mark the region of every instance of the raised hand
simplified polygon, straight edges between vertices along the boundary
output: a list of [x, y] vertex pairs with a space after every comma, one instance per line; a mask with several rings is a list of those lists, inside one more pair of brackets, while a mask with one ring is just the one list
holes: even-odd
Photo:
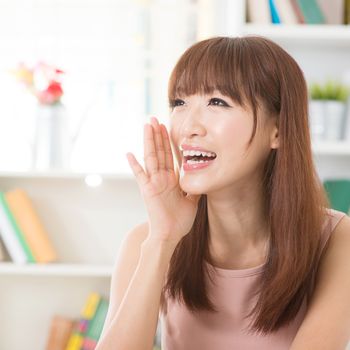
[[144, 126], [144, 156], [145, 168], [144, 170], [132, 153], [127, 152], [127, 158], [130, 166], [135, 176], [148, 212], [150, 230], [149, 235], [162, 241], [170, 241], [177, 244], [183, 236], [187, 234], [192, 226], [196, 215], [198, 202], [200, 195], [185, 195], [181, 189], [179, 183], [179, 174], [175, 172], [172, 152], [168, 133], [164, 124], [159, 124], [157, 118], [151, 117], [151, 124], [146, 123]]

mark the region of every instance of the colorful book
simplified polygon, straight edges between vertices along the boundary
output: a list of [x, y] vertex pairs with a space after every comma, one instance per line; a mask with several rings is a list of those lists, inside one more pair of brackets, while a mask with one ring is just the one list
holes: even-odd
[[272, 23], [275, 24], [280, 24], [281, 22], [274, 0], [269, 0], [270, 9], [271, 13]]
[[7, 216], [21, 246], [26, 256], [26, 261], [30, 263], [36, 262], [35, 261], [32, 252], [24, 236], [13, 215], [6, 199], [6, 194], [5, 194], [1, 192], [0, 195], [0, 199], [5, 209], [6, 213]]
[[343, 24], [344, 18], [344, 13], [345, 9], [344, 4], [344, 0], [317, 0], [317, 2], [325, 18], [326, 23], [329, 24], [335, 25], [339, 25]]
[[102, 298], [101, 298], [97, 308], [94, 316], [91, 320], [88, 325], [88, 329], [85, 337], [83, 341], [82, 350], [94, 350], [96, 346], [102, 332], [108, 309], [108, 301]]
[[247, 16], [248, 21], [252, 23], [265, 24], [270, 24], [271, 22], [271, 14], [269, 5], [268, 0], [247, 0]]
[[90, 293], [81, 312], [81, 317], [77, 322], [70, 336], [67, 346], [65, 350], [81, 350], [83, 345], [84, 338], [87, 333], [88, 329], [89, 323], [93, 318], [95, 314], [101, 299], [101, 297], [98, 293], [92, 292], [94, 293]]
[[332, 208], [343, 212], [350, 215], [350, 179], [329, 179], [325, 180], [323, 184], [326, 191]]
[[304, 19], [306, 24], [324, 24], [325, 22], [325, 18], [316, 0], [297, 0], [297, 4], [299, 5], [301, 11], [302, 11]]
[[9, 260], [8, 259], [8, 255], [5, 248], [2, 240], [0, 236], [0, 262], [3, 261]]
[[70, 335], [74, 327], [74, 320], [61, 316], [57, 315], [52, 318], [49, 335], [46, 347], [46, 350], [64, 350], [67, 346]]
[[1, 191], [0, 196], [0, 234], [3, 241], [6, 247], [10, 257], [12, 261], [16, 263], [23, 264], [27, 262], [27, 257], [15, 230], [9, 217], [9, 209], [6, 202], [4, 198], [4, 195]]
[[290, 0], [274, 0], [275, 6], [279, 15], [281, 23], [284, 24], [298, 24], [298, 19]]
[[298, 4], [298, 0], [290, 0], [291, 5], [298, 20], [298, 23], [303, 24], [305, 24], [305, 19], [303, 14]]
[[37, 213], [31, 200], [25, 191], [21, 189], [15, 189], [5, 193], [5, 198], [16, 222], [29, 246], [35, 261], [39, 263], [45, 263], [52, 262], [57, 260], [57, 255], [49, 239], [47, 232], [42, 223]]
[[346, 24], [350, 24], [350, 0], [344, 0], [344, 14], [343, 23]]

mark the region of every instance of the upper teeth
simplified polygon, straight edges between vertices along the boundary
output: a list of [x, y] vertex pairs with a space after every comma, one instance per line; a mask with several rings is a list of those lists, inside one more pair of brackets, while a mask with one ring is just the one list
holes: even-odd
[[199, 155], [210, 157], [215, 157], [216, 155], [215, 153], [211, 152], [206, 152], [194, 150], [184, 150], [183, 152], [183, 156], [201, 156]]

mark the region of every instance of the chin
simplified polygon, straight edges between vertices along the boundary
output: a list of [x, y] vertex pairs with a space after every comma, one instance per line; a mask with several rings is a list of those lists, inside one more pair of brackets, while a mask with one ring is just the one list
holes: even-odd
[[181, 178], [179, 182], [180, 188], [185, 192], [188, 194], [195, 195], [199, 195], [206, 194], [208, 189], [204, 184], [199, 182], [199, 181], [194, 180], [190, 180]]

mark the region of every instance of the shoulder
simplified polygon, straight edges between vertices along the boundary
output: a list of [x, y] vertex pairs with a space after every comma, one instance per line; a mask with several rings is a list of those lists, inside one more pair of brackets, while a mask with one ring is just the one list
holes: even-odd
[[[311, 297], [307, 312], [295, 338], [291, 348], [297, 350], [306, 348], [319, 349], [344, 349], [348, 341], [350, 325], [350, 301], [349, 297], [350, 293], [350, 217], [342, 212], [332, 210], [330, 214], [333, 214], [330, 221], [331, 231], [327, 244], [323, 252], [317, 272], [314, 291]], [[320, 335], [315, 338], [315, 334]]]
[[124, 239], [122, 244], [125, 245], [129, 246], [131, 248], [138, 248], [147, 237], [148, 236], [149, 226], [148, 222], [144, 222], [137, 225], [130, 230], [126, 235]]
[[149, 227], [148, 222], [144, 222], [137, 225], [128, 231], [124, 238], [120, 247], [119, 253], [117, 257], [116, 265], [118, 266], [118, 261], [123, 260], [124, 267], [127, 265], [132, 265], [129, 267], [134, 267], [137, 262], [139, 258], [142, 243], [146, 239], [148, 235]]
[[327, 270], [327, 266], [332, 267], [341, 265], [350, 267], [350, 217], [346, 214], [339, 212], [332, 212], [336, 215], [331, 219], [331, 233], [328, 240], [323, 256], [320, 262], [320, 268], [323, 268], [325, 274]]

